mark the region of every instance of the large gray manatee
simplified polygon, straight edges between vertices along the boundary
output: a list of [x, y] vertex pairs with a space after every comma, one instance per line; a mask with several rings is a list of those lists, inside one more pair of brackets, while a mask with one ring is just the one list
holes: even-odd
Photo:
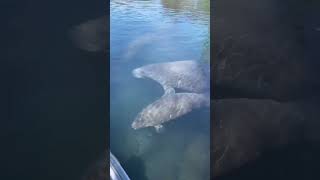
[[157, 82], [162, 85], [165, 91], [171, 88], [179, 89], [184, 91], [197, 93], [201, 93], [210, 91], [210, 65], [191, 60], [185, 60], [183, 61], [177, 61], [151, 64], [140, 67], [133, 70], [133, 75], [137, 78], [148, 78], [153, 80]]
[[167, 93], [157, 100], [146, 107], [139, 113], [135, 119], [132, 124], [132, 129], [138, 129], [148, 127], [155, 127], [158, 132], [163, 126], [162, 124], [171, 120], [173, 120], [190, 112], [195, 109], [203, 107], [210, 107], [210, 98], [207, 94], [187, 93], [171, 93], [171, 90], [170, 93]]
[[[159, 83], [164, 88], [164, 95], [159, 99], [145, 107], [136, 117], [132, 124], [132, 128], [136, 129], [153, 126], [158, 131], [163, 127], [162, 124], [171, 120], [173, 120], [201, 107], [210, 107], [210, 69], [209, 65], [196, 62], [197, 61], [179, 61], [151, 64], [133, 70], [133, 75], [138, 78], [149, 78]], [[175, 93], [175, 89], [179, 89], [188, 92], [180, 93]]]

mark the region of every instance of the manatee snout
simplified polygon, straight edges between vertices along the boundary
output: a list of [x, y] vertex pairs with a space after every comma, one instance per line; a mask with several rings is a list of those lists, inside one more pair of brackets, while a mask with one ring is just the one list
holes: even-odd
[[142, 123], [140, 123], [139, 119], [137, 119], [133, 121], [131, 125], [131, 127], [135, 130], [139, 129], [139, 128], [143, 127]]
[[141, 68], [137, 68], [133, 70], [132, 73], [135, 78], [143, 78], [144, 76], [143, 77], [143, 72]]
[[138, 127], [136, 121], [134, 121], [131, 125], [131, 126], [134, 130], [138, 129]]

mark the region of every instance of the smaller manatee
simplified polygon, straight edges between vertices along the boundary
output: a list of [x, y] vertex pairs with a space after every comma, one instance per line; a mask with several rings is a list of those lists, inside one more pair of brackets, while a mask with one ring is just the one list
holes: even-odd
[[[186, 114], [190, 112], [195, 109], [203, 107], [210, 107], [210, 100], [209, 95], [205, 94], [189, 93], [165, 93], [162, 97], [146, 107], [139, 113], [135, 119], [132, 124], [132, 128], [136, 130], [137, 129], [148, 127], [152, 126], [156, 128], [157, 132], [161, 131], [162, 124], [169, 121]], [[175, 91], [173, 90], [168, 92]]]

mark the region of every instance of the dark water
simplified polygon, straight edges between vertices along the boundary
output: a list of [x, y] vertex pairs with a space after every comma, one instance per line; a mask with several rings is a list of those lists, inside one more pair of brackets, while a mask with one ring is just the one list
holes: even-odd
[[[219, 31], [215, 32], [214, 36], [220, 39], [228, 37], [229, 32], [235, 39], [241, 41], [239, 34], [246, 30], [245, 33], [257, 35], [253, 38], [247, 41], [256, 42], [257, 46], [251, 48], [253, 52], [258, 52], [262, 49], [259, 46], [270, 40], [272, 44], [272, 48], [267, 48], [264, 54], [260, 53], [260, 57], [268, 57], [271, 55], [278, 58], [283, 51], [288, 56], [299, 57], [298, 63], [302, 66], [306, 66], [308, 71], [304, 74], [306, 77], [299, 93], [286, 100], [286, 102], [300, 104], [302, 109], [305, 113], [305, 117], [303, 125], [298, 128], [302, 131], [292, 143], [282, 145], [281, 148], [263, 147], [264, 151], [260, 157], [220, 177], [216, 180], [261, 179], [319, 179], [319, 150], [320, 145], [319, 136], [319, 100], [319, 90], [317, 89], [319, 85], [319, 40], [320, 34], [317, 28], [320, 24], [319, 18], [320, 6], [316, 1], [276, 1], [268, 0], [248, 1], [244, 0], [240, 1], [235, 0], [223, 1], [222, 0], [212, 4], [219, 11], [217, 19], [227, 19], [231, 29], [227, 24], [224, 26], [215, 22], [212, 26], [220, 26]], [[286, 50], [280, 45], [285, 42], [285, 35], [292, 34], [288, 39], [297, 42], [297, 50]], [[280, 78], [283, 72], [286, 67], [276, 67], [275, 77]], [[243, 50], [244, 58], [239, 60], [246, 62], [246, 58], [252, 58], [253, 55]], [[233, 94], [228, 89], [224, 89], [225, 91], [220, 94], [221, 96]], [[261, 95], [257, 98], [272, 99], [271, 97]], [[292, 59], [289, 58], [284, 64], [290, 64]], [[221, 29], [227, 29], [227, 33], [222, 32]], [[247, 46], [246, 42], [242, 42], [244, 47]], [[269, 35], [273, 32], [279, 35]], [[246, 66], [238, 68], [245, 70]], [[246, 97], [242, 94], [238, 95], [242, 97]], [[299, 56], [301, 52], [303, 56]], [[282, 86], [283, 89], [287, 88]]]
[[146, 106], [162, 96], [163, 91], [160, 85], [149, 80], [135, 79], [131, 73], [133, 69], [147, 64], [183, 60], [195, 60], [202, 61], [204, 57], [209, 58], [206, 54], [207, 46], [209, 39], [209, 1], [203, 0], [183, 0], [179, 1], [163, 0], [130, 1], [126, 0], [111, 0], [110, 5], [111, 14], [110, 31], [110, 47], [110, 65], [110, 131], [111, 151], [117, 156], [133, 180], [179, 179], [183, 180], [194, 179], [209, 179], [210, 143], [210, 129], [209, 108], [195, 111], [174, 121], [165, 124], [165, 131], [157, 134], [153, 128], [135, 130], [131, 129], [131, 124], [137, 114]]
[[1, 136], [1, 179], [40, 179], [44, 180], [71, 179], [78, 180], [83, 176], [89, 165], [98, 159], [105, 150], [107, 139], [107, 113], [105, 109], [107, 105], [107, 61], [102, 61], [107, 57], [103, 54], [92, 54], [84, 52], [74, 47], [69, 38], [68, 33], [69, 29], [78, 24], [89, 19], [104, 15], [104, 4], [97, 1], [46, 2], [37, 0], [33, 1], [1, 1], [1, 17], [5, 17], [1, 31], [3, 44], [1, 51], [1, 112], [5, 112], [1, 118], [1, 126], [0, 130]]
[[[81, 51], [73, 46], [67, 35], [70, 28], [85, 21], [105, 15], [106, 3], [96, 1], [68, 1], [60, 2], [24, 1], [2, 1], [0, 6], [4, 8], [0, 13], [4, 19], [1, 31], [2, 42], [1, 47], [0, 73], [1, 123], [0, 131], [1, 139], [1, 179], [46, 179], [80, 179], [90, 164], [95, 162], [105, 151], [108, 134], [106, 130], [108, 115], [106, 109], [108, 96], [106, 87], [108, 82], [106, 54], [94, 54]], [[208, 19], [206, 2], [199, 6], [193, 1], [134, 1], [118, 2], [110, 2], [118, 16], [113, 23], [118, 30], [112, 33], [119, 35], [112, 42], [116, 43], [111, 62], [115, 69], [111, 84], [115, 87], [112, 94], [115, 114], [111, 123], [112, 133], [112, 149], [122, 162], [130, 175], [134, 178], [143, 180], [160, 175], [164, 179], [179, 176], [182, 180], [186, 176], [205, 174], [194, 167], [208, 167], [206, 151], [202, 157], [196, 155], [208, 146], [208, 131], [206, 118], [199, 118], [199, 114], [206, 116], [207, 110], [199, 111], [169, 125], [164, 134], [155, 134], [153, 130], [142, 130], [138, 133], [131, 130], [129, 126], [136, 113], [143, 107], [161, 95], [161, 89], [156, 83], [135, 79], [131, 75], [132, 68], [149, 63], [182, 59], [201, 58], [208, 32]], [[259, 159], [231, 172], [220, 179], [319, 179], [319, 141], [303, 141], [284, 147], [280, 150], [268, 152]], [[319, 56], [319, 4], [309, 4], [309, 9], [305, 9], [304, 3], [272, 3], [281, 16], [276, 16], [284, 22], [292, 21], [293, 27], [303, 31], [302, 39], [305, 58], [311, 68], [312, 82], [318, 82]], [[305, 109], [318, 111], [319, 93], [318, 89], [311, 89], [313, 104]], [[226, 17], [232, 13], [231, 6], [237, 9], [239, 4], [228, 0], [223, 7], [214, 7], [224, 10]], [[313, 124], [313, 131], [318, 132], [318, 113], [310, 114], [317, 123]], [[289, 14], [290, 10], [304, 10], [303, 16]], [[243, 1], [236, 1], [248, 7], [254, 7]], [[186, 167], [190, 164], [184, 161], [194, 162], [192, 166]], [[190, 154], [191, 159], [183, 158]], [[260, 12], [267, 14], [275, 11]], [[277, 30], [277, 25], [270, 28]], [[246, 18], [242, 23], [249, 22]], [[129, 42], [133, 44], [129, 49]], [[191, 175], [183, 173], [189, 171]], [[232, 25], [236, 22], [227, 22]]]

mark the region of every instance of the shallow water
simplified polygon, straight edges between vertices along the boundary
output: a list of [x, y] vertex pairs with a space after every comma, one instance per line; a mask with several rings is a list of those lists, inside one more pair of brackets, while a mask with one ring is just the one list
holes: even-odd
[[183, 60], [202, 60], [208, 58], [209, 20], [209, 0], [180, 0], [176, 1], [166, 0], [146, 0], [142, 1], [122, 0], [111, 0], [110, 5], [111, 16], [110, 27], [111, 52], [110, 57], [110, 129], [111, 150], [120, 161], [132, 179], [142, 180], [173, 179], [184, 180], [209, 179], [210, 139], [210, 129], [209, 108], [196, 110], [176, 120], [166, 123], [164, 132], [158, 133], [152, 128], [133, 130], [131, 124], [137, 114], [146, 106], [162, 96], [163, 91], [160, 85], [150, 80], [133, 78], [131, 71], [135, 68], [153, 63]]

